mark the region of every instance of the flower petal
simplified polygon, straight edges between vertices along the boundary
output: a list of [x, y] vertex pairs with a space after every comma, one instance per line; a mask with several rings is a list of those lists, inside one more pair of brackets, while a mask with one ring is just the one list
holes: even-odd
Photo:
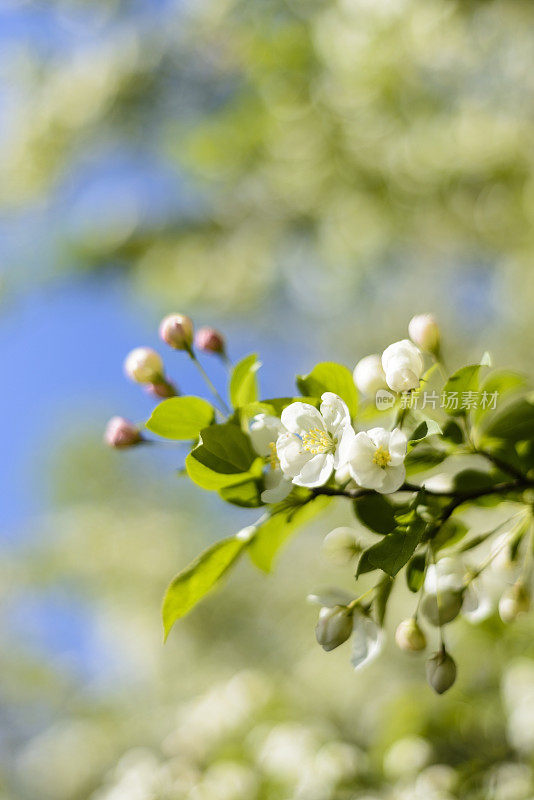
[[261, 456], [269, 456], [271, 452], [270, 444], [276, 442], [279, 435], [284, 429], [280, 419], [271, 415], [259, 414], [250, 421], [250, 430], [249, 432], [253, 448]]
[[291, 432], [298, 435], [308, 432], [313, 429], [318, 428], [321, 430], [326, 430], [324, 421], [318, 410], [309, 404], [301, 402], [295, 402], [286, 407], [282, 412], [281, 417], [282, 424]]
[[339, 469], [345, 467], [348, 463], [350, 456], [350, 451], [351, 445], [356, 436], [355, 432], [351, 425], [347, 425], [338, 432], [338, 442], [334, 456], [334, 465], [335, 469]]
[[299, 473], [311, 456], [309, 452], [303, 450], [302, 446], [302, 442], [299, 437], [291, 433], [281, 433], [277, 440], [276, 449], [281, 469], [286, 476], [292, 478], [299, 474]]
[[309, 594], [307, 598], [309, 602], [317, 604], [326, 607], [331, 608], [337, 605], [346, 606], [354, 599], [354, 595], [349, 594], [343, 590], [336, 588], [328, 588], [315, 593]]
[[293, 480], [294, 484], [310, 488], [317, 487], [325, 484], [332, 473], [334, 464], [334, 456], [330, 453], [314, 455], [302, 468], [300, 472]]
[[390, 433], [388, 449], [391, 456], [390, 466], [397, 466], [403, 462], [407, 451], [407, 437], [401, 429], [396, 428]]
[[383, 494], [392, 493], [398, 490], [404, 482], [406, 474], [406, 470], [403, 464], [396, 466], [389, 466], [383, 470], [383, 481], [381, 486], [377, 490], [378, 492]]
[[320, 412], [323, 417], [328, 431], [334, 435], [336, 434], [340, 426], [345, 426], [350, 424], [351, 420], [348, 408], [344, 401], [337, 395], [331, 392], [324, 392], [321, 398]]
[[293, 486], [292, 482], [285, 477], [280, 469], [276, 469], [265, 472], [264, 481], [265, 490], [261, 493], [261, 500], [266, 503], [275, 503], [280, 502], [286, 498], [291, 491]]
[[355, 670], [359, 669], [369, 663], [378, 656], [382, 648], [384, 637], [383, 632], [373, 620], [360, 612], [356, 611], [354, 617], [352, 651], [351, 662]]

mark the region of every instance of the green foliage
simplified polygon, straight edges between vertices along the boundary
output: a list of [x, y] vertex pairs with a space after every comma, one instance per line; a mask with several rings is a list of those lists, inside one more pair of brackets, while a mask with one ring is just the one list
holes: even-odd
[[519, 398], [503, 408], [494, 415], [489, 423], [483, 430], [484, 436], [487, 438], [503, 439], [509, 442], [516, 442], [524, 440], [532, 440], [534, 437], [534, 399], [530, 396]]
[[406, 582], [411, 592], [416, 593], [422, 588], [424, 579], [426, 562], [426, 554], [418, 553], [411, 558], [406, 567]]
[[453, 416], [464, 414], [469, 407], [463, 394], [477, 391], [479, 386], [479, 374], [482, 367], [488, 364], [481, 363], [463, 367], [454, 373], [446, 382], [443, 390], [446, 395], [456, 395], [458, 399], [458, 403], [456, 408], [452, 406], [446, 409]]
[[257, 373], [261, 365], [256, 354], [251, 354], [240, 361], [233, 370], [230, 381], [230, 399], [233, 407], [237, 409], [257, 401], [259, 396]]
[[315, 499], [300, 506], [289, 503], [283, 504], [279, 510], [275, 507], [270, 518], [258, 526], [255, 535], [248, 546], [248, 553], [253, 563], [260, 569], [266, 572], [270, 572], [276, 555], [282, 546], [298, 527], [309, 521], [326, 508], [331, 499], [323, 496]]
[[186, 614], [208, 593], [237, 560], [246, 546], [246, 540], [233, 536], [216, 543], [199, 556], [195, 561], [179, 573], [171, 582], [164, 597], [162, 612], [165, 639], [175, 622]]
[[362, 496], [353, 502], [355, 514], [359, 521], [372, 531], [384, 535], [391, 533], [397, 527], [397, 522], [395, 517], [396, 509], [391, 502], [382, 495], [374, 493]]
[[394, 531], [384, 536], [382, 540], [364, 551], [359, 560], [357, 571], [357, 576], [378, 569], [394, 578], [411, 557], [423, 537], [427, 523], [417, 515], [417, 511], [413, 510], [397, 518], [397, 525]]
[[200, 487], [211, 490], [216, 490], [243, 482], [254, 476], [251, 471], [256, 456], [250, 444], [250, 440], [239, 427], [230, 423], [204, 428], [201, 432], [201, 443], [190, 452], [186, 459], [186, 467], [189, 477]]
[[356, 416], [358, 407], [358, 395], [351, 372], [343, 365], [331, 362], [321, 362], [306, 376], [297, 376], [296, 382], [298, 388], [302, 395], [308, 395], [319, 399], [324, 392], [333, 392], [344, 400], [352, 417]]
[[192, 440], [198, 437], [202, 429], [208, 427], [213, 422], [215, 414], [213, 406], [204, 399], [193, 396], [180, 396], [167, 399], [157, 405], [146, 424], [147, 429], [160, 436], [171, 439], [180, 440]]

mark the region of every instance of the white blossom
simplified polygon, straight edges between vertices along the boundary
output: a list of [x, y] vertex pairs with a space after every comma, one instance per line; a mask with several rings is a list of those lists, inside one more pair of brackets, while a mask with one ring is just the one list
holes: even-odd
[[262, 502], [273, 503], [279, 502], [286, 498], [292, 487], [291, 480], [286, 479], [280, 467], [280, 463], [276, 449], [276, 443], [278, 438], [285, 430], [281, 420], [274, 416], [262, 413], [255, 416], [250, 423], [250, 436], [254, 450], [261, 456], [268, 459], [269, 468], [264, 475], [264, 484], [265, 488], [261, 495]]
[[406, 472], [404, 464], [407, 448], [407, 437], [398, 427], [391, 432], [377, 427], [365, 432], [357, 433], [347, 447], [348, 452], [347, 459], [351, 475], [358, 485], [365, 488], [374, 489], [380, 493], [389, 493], [397, 491], [404, 482]]
[[438, 325], [433, 315], [427, 313], [414, 316], [411, 320], [408, 329], [409, 335], [412, 341], [424, 351], [435, 352], [438, 350], [440, 341], [440, 333]]
[[299, 402], [292, 403], [283, 410], [281, 416], [282, 425], [288, 430], [279, 435], [276, 446], [277, 454], [283, 474], [297, 485], [311, 488], [323, 485], [327, 482], [333, 471], [346, 463], [347, 449], [355, 435], [351, 423], [349, 410], [343, 400], [333, 393], [327, 392], [322, 395], [320, 411], [307, 403]]
[[407, 338], [389, 346], [382, 354], [382, 366], [385, 373], [387, 384], [393, 392], [404, 392], [418, 388], [420, 379], [424, 369], [423, 357], [419, 348]]
[[373, 354], [362, 358], [356, 365], [353, 372], [353, 379], [356, 386], [360, 392], [369, 397], [374, 396], [378, 390], [387, 388], [386, 377], [382, 366], [380, 354]]
[[360, 669], [376, 658], [382, 650], [384, 638], [383, 630], [369, 617], [362, 612], [356, 609], [354, 614], [353, 627], [351, 663], [355, 670]]

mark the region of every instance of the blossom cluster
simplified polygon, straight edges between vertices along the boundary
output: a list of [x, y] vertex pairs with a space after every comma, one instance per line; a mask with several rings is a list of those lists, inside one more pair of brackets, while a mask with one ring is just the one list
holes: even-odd
[[[415, 653], [426, 649], [427, 637], [420, 623], [421, 618], [439, 631], [438, 650], [426, 660], [427, 681], [440, 695], [455, 683], [457, 667], [446, 646], [443, 628], [461, 615], [476, 622], [497, 608], [502, 622], [510, 622], [529, 609], [532, 579], [534, 460], [534, 400], [521, 376], [507, 371], [488, 372], [492, 360], [487, 356], [448, 375], [442, 360], [440, 328], [431, 314], [418, 315], [410, 321], [407, 337], [359, 360], [353, 371], [335, 362], [318, 363], [309, 374], [296, 376], [300, 397], [261, 399], [257, 375], [261, 365], [254, 353], [232, 365], [222, 334], [210, 327], [195, 332], [192, 319], [180, 313], [166, 316], [158, 327], [161, 340], [175, 351], [185, 353], [199, 370], [213, 399], [182, 395], [167, 374], [162, 357], [151, 348], [136, 348], [125, 360], [126, 375], [161, 400], [144, 426], [152, 434], [188, 444], [184, 471], [194, 484], [241, 508], [265, 507], [259, 519], [232, 536], [218, 541], [172, 580], [163, 603], [164, 634], [201, 599], [245, 553], [263, 570], [270, 571], [275, 555], [294, 528], [324, 510], [333, 497], [349, 498], [358, 521], [380, 540], [364, 542], [348, 528], [330, 532], [325, 543], [332, 554], [348, 563], [357, 558], [356, 581], [374, 572], [380, 573], [377, 582], [358, 596], [336, 588], [310, 596], [320, 607], [315, 638], [327, 653], [351, 639], [353, 667], [358, 670], [381, 652], [388, 599], [398, 575], [403, 570], [409, 590], [419, 595], [413, 615], [398, 624], [394, 640], [401, 649]], [[463, 509], [489, 500], [494, 503], [514, 502], [520, 506], [509, 518], [503, 540], [496, 535], [502, 527], [474, 536], [460, 516]], [[150, 442], [141, 426], [115, 416], [107, 426], [106, 442], [121, 449]], [[216, 388], [198, 357], [199, 353], [219, 356], [230, 371], [227, 398]], [[498, 561], [502, 550], [512, 563], [511, 580], [495, 581], [488, 593], [487, 568]], [[493, 543], [497, 546], [467, 565], [462, 553]], [[452, 457], [475, 458], [458, 471]], [[422, 482], [412, 482], [419, 471], [425, 473]], [[445, 473], [432, 472], [446, 462]], [[425, 414], [420, 399], [430, 408]], [[378, 403], [386, 395], [392, 402]]]

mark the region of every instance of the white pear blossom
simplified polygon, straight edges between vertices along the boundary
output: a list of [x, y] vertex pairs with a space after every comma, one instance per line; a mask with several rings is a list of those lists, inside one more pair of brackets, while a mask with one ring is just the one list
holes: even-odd
[[378, 492], [383, 494], [397, 491], [404, 482], [406, 472], [404, 465], [404, 460], [407, 450], [407, 437], [398, 427], [391, 432], [379, 427], [355, 435], [347, 448], [347, 459], [351, 475], [358, 485], [365, 488], [374, 489]]
[[299, 402], [292, 403], [281, 412], [281, 423], [288, 431], [279, 435], [276, 448], [282, 471], [294, 484], [310, 488], [320, 486], [326, 483], [334, 470], [346, 463], [347, 449], [355, 435], [351, 422], [349, 410], [343, 400], [332, 392], [322, 394], [320, 411], [307, 403]]
[[261, 495], [262, 502], [273, 503], [279, 502], [286, 498], [292, 489], [292, 482], [285, 477], [280, 467], [280, 462], [277, 455], [276, 446], [277, 439], [286, 430], [279, 418], [262, 413], [255, 416], [250, 423], [250, 436], [253, 448], [261, 456], [268, 459], [269, 468], [264, 474], [264, 484], [265, 488]]
[[408, 330], [411, 340], [423, 350], [432, 353], [438, 352], [440, 340], [440, 331], [435, 317], [431, 314], [426, 313], [414, 316], [409, 323]]
[[373, 354], [362, 358], [356, 365], [353, 372], [353, 379], [356, 386], [360, 392], [369, 397], [374, 396], [378, 390], [387, 388], [386, 377], [382, 366], [380, 354]]
[[386, 381], [391, 390], [395, 392], [404, 392], [418, 388], [420, 379], [424, 369], [424, 364], [422, 354], [419, 348], [407, 338], [390, 345], [382, 354], [382, 366], [385, 373]]
[[384, 634], [382, 629], [377, 625], [375, 621], [356, 608], [354, 615], [353, 622], [352, 651], [351, 664], [355, 670], [361, 669], [377, 657], [380, 653], [383, 647], [384, 641]]

